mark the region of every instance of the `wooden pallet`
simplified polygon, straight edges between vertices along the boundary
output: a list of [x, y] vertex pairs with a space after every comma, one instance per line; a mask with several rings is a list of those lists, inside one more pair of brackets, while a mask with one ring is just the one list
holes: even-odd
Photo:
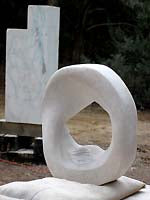
[[22, 136], [40, 137], [41, 137], [42, 133], [42, 126], [40, 125], [32, 124], [20, 123], [8, 122], [4, 119], [1, 119], [0, 122], [0, 134], [10, 134]]

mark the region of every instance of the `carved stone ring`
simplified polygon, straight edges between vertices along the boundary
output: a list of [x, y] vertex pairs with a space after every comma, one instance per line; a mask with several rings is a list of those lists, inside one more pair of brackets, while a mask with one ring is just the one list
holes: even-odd
[[[111, 69], [104, 65], [92, 64], [83, 64], [79, 65], [76, 65], [65, 67], [57, 71], [50, 79], [46, 88], [43, 100], [42, 123], [44, 153], [47, 164], [51, 172], [54, 177], [66, 179], [83, 183], [89, 183], [99, 185], [116, 180], [126, 172], [135, 158], [136, 152], [136, 137], [137, 115], [135, 104], [133, 99], [129, 91], [124, 83], [118, 75]], [[72, 138], [66, 125], [67, 121], [92, 102], [96, 102], [109, 114], [112, 126], [112, 140], [110, 145], [107, 150], [104, 150], [98, 146], [94, 145], [80, 145]]]

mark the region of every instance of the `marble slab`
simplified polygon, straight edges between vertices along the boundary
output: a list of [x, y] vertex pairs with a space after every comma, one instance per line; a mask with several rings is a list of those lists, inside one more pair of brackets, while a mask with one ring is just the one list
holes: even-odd
[[[66, 179], [61, 179], [50, 177], [30, 181], [26, 182], [25, 181], [21, 182], [13, 182], [0, 186], [0, 195], [2, 195], [6, 197], [11, 197], [20, 200], [55, 200], [122, 200], [126, 197], [135, 193], [139, 191], [145, 184], [139, 181], [126, 177], [122, 176], [116, 181], [106, 184], [102, 186], [98, 186], [90, 184], [82, 184], [77, 182], [65, 180]], [[133, 199], [136, 200], [140, 200], [139, 198], [137, 199]]]
[[59, 34], [59, 15], [60, 11], [58, 7], [44, 6], [29, 6], [28, 11], [28, 25], [27, 29], [7, 29], [6, 54], [6, 90], [5, 113], [5, 117], [8, 122], [26, 123], [41, 124], [41, 102], [43, 95], [44, 89], [47, 82], [50, 77], [58, 68], [58, 56]]

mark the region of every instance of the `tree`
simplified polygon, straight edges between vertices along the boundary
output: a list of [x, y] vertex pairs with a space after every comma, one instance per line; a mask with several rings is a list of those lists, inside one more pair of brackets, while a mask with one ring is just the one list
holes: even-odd
[[149, 43], [150, 39], [150, 31], [149, 33], [150, 25], [150, 2], [146, 0], [142, 2], [137, 0], [138, 1], [127, 1], [126, 4], [131, 9], [135, 20], [132, 24], [134, 27], [131, 33], [128, 29], [127, 33], [123, 28], [119, 27], [118, 29], [112, 31], [112, 35], [114, 43], [116, 50], [107, 60], [103, 61], [108, 64], [114, 68], [121, 76], [128, 86], [135, 99], [138, 108], [150, 107], [149, 100], [150, 102], [150, 55], [150, 47]]

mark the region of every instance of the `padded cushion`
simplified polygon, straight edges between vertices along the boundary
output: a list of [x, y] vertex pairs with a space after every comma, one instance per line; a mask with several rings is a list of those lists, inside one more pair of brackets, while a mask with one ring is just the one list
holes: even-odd
[[127, 177], [122, 177], [115, 181], [102, 186], [98, 186], [89, 184], [82, 184], [62, 179], [60, 179], [49, 177], [51, 178], [47, 178], [26, 182], [14, 182], [1, 186], [0, 187], [0, 195], [4, 195], [10, 197], [19, 199], [34, 200], [51, 200], [49, 199], [56, 200], [98, 200], [102, 199], [103, 200], [119, 200], [124, 198], [138, 191], [143, 187], [144, 187], [144, 183]]

